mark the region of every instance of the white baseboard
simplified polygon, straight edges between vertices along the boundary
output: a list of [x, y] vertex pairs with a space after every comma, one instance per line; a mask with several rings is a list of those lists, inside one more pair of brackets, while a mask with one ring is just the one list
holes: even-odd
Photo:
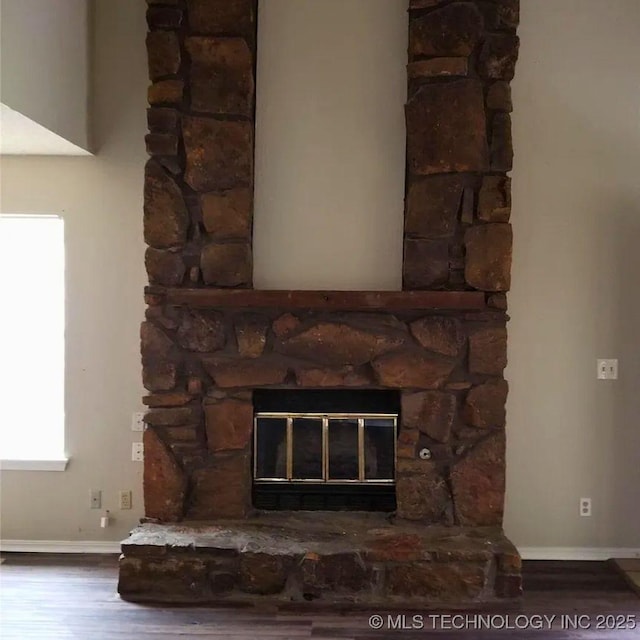
[[116, 554], [120, 553], [120, 541], [69, 541], [47, 540], [0, 540], [0, 551], [5, 552], [48, 553], [72, 553], [95, 554]]
[[[116, 554], [120, 552], [120, 542], [112, 541], [66, 541], [44, 540], [1, 540], [0, 545], [0, 551], [7, 552], [54, 553]], [[518, 549], [524, 560], [571, 560], [600, 561], [615, 558], [640, 558], [640, 548], [577, 547], [522, 547]]]
[[613, 558], [640, 558], [640, 548], [620, 548], [598, 547], [517, 547], [523, 560], [564, 560], [587, 561], [601, 561]]

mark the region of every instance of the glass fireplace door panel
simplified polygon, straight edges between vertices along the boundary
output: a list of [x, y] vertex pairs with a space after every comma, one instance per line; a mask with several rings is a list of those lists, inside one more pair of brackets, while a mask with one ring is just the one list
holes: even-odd
[[292, 433], [292, 479], [323, 481], [323, 434], [322, 419], [294, 418]]
[[395, 474], [394, 466], [395, 454], [395, 422], [394, 418], [384, 419], [370, 419], [365, 419], [364, 440], [365, 474], [365, 480], [382, 480], [393, 481]]
[[280, 418], [257, 417], [255, 431], [254, 453], [255, 459], [255, 479], [266, 479], [283, 480], [287, 478], [287, 418]]
[[359, 477], [359, 450], [358, 419], [329, 419], [328, 424], [328, 480], [348, 480], [357, 481]]

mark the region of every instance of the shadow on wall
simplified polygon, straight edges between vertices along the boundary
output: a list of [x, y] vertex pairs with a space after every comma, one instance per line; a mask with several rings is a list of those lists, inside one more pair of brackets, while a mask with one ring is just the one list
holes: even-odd
[[[606, 521], [607, 528], [606, 535], [612, 539], [618, 531], [630, 531], [629, 545], [640, 546], [640, 511], [638, 507], [640, 496], [640, 250], [640, 202], [632, 197], [618, 198], [612, 194], [611, 202], [616, 202], [608, 218], [601, 217], [601, 225], [607, 227], [612, 241], [615, 259], [612, 264], [611, 283], [615, 282], [615, 311], [613, 353], [620, 358], [619, 378], [613, 392], [612, 431], [611, 436], [613, 477], [608, 488], [610, 506], [618, 502], [618, 509], [612, 509]], [[604, 229], [601, 237], [606, 237]]]

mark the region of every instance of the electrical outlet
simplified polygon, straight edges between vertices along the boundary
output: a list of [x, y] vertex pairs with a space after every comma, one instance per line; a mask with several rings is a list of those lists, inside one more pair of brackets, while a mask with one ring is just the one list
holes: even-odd
[[119, 504], [121, 510], [128, 510], [132, 509], [132, 494], [131, 490], [123, 490], [119, 492]]
[[580, 516], [586, 517], [590, 517], [592, 515], [591, 510], [591, 498], [580, 498]]
[[618, 359], [597, 359], [597, 378], [600, 380], [614, 380], [618, 379]]
[[101, 490], [96, 489], [92, 489], [90, 492], [90, 509], [100, 509], [102, 504], [101, 495]]
[[132, 415], [131, 426], [131, 430], [135, 432], [140, 432], [144, 430], [144, 418], [145, 412], [134, 412]]
[[144, 458], [144, 450], [142, 442], [133, 442], [132, 445], [132, 461], [142, 462]]

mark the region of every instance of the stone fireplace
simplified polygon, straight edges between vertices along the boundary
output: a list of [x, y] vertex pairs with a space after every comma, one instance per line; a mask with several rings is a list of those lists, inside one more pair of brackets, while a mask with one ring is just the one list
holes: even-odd
[[506, 311], [511, 267], [510, 172], [512, 160], [509, 86], [517, 56], [518, 0], [414, 0], [410, 1], [403, 292], [269, 291], [252, 289], [252, 199], [257, 4], [254, 0], [148, 0], [149, 102], [144, 214], [147, 312], [140, 332], [146, 413], [144, 478], [145, 520], [122, 545], [119, 591], [124, 598], [141, 601], [206, 602], [262, 599], [396, 604], [471, 603], [516, 597], [521, 591], [519, 555], [501, 531], [505, 487]]

